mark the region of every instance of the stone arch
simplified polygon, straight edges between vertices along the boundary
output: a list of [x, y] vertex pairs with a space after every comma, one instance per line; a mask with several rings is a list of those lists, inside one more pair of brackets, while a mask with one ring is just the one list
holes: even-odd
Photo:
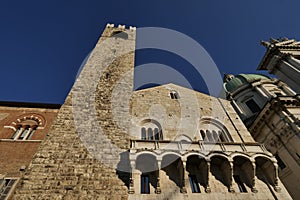
[[228, 155], [222, 152], [213, 152], [211, 153], [206, 157], [210, 159], [215, 156], [224, 157], [222, 158], [226, 159], [228, 162], [232, 159], [228, 158]]
[[128, 39], [128, 35], [125, 31], [117, 30], [115, 32], [114, 30], [111, 34], [111, 37], [119, 38], [124, 39]]
[[157, 154], [155, 154], [155, 153], [150, 151], [144, 150], [144, 151], [137, 153], [136, 154], [136, 160], [137, 160], [139, 156], [145, 155], [148, 154], [155, 157], [156, 158], [157, 158]]
[[162, 156], [161, 166], [161, 170], [164, 171], [169, 178], [169, 181], [171, 181], [176, 184], [176, 186], [181, 188], [183, 184], [182, 182], [183, 178], [184, 171], [183, 164], [182, 160], [180, 155], [173, 153], [167, 153]]
[[193, 156], [198, 156], [200, 158], [206, 159], [206, 158], [205, 154], [198, 152], [189, 152], [182, 157], [184, 159], [182, 160], [187, 160], [188, 157]]
[[162, 127], [159, 122], [153, 119], [151, 119], [147, 118], [139, 122], [139, 125], [141, 133], [141, 139], [148, 140], [163, 140], [163, 134]]
[[268, 155], [260, 153], [257, 153], [253, 155], [252, 154], [251, 159], [255, 161], [256, 158], [259, 157], [265, 158], [265, 159], [270, 161], [271, 162], [276, 162], [276, 159], [273, 157], [271, 157]]
[[36, 125], [40, 127], [44, 127], [46, 123], [46, 122], [45, 118], [41, 115], [33, 113], [27, 113], [29, 114], [24, 114], [17, 117], [16, 120], [11, 123], [14, 127], [17, 127], [19, 123], [20, 124], [21, 124], [27, 121], [31, 121], [36, 123]]
[[39, 129], [43, 129], [45, 126], [46, 122], [45, 118], [41, 115], [33, 113], [29, 113], [18, 116], [12, 123], [11, 121], [11, 125], [5, 127], [12, 129], [14, 131], [8, 134], [8, 135], [10, 139], [17, 140], [35, 140], [36, 138], [36, 130]]
[[199, 129], [200, 139], [201, 137], [203, 141], [216, 142], [233, 142], [233, 140], [228, 130], [225, 125], [216, 119], [209, 117], [204, 117], [200, 119], [199, 125]]
[[[137, 156], [135, 163], [135, 169], [141, 172], [140, 178], [139, 182], [141, 182], [141, 191], [143, 191], [143, 187], [146, 187], [150, 194], [151, 188], [157, 188], [158, 182], [158, 172], [159, 170], [157, 162], [156, 156], [147, 152], [148, 153], [143, 153]], [[147, 179], [146, 184], [145, 182], [145, 176]]]
[[167, 151], [163, 153], [159, 156], [162, 158], [165, 156], [171, 155], [179, 157], [181, 157], [181, 154], [178, 153], [174, 151]]
[[278, 172], [277, 163], [274, 163], [271, 158], [264, 155], [257, 155], [256, 157], [255, 155], [256, 172], [256, 176], [259, 180], [263, 182], [268, 186], [273, 186], [277, 191], [278, 183]]
[[235, 152], [230, 154], [230, 158], [234, 160], [234, 158], [240, 156], [238, 157], [242, 157], [249, 160], [251, 162], [255, 160], [252, 158], [252, 157], [245, 153], [241, 152]]
[[186, 170], [188, 174], [190, 185], [192, 189], [192, 192], [200, 192], [203, 191], [201, 188], [202, 187], [206, 190], [209, 184], [208, 183], [208, 166], [204, 156], [199, 156], [199, 154], [190, 154], [187, 158], [186, 166]]
[[227, 157], [221, 154], [214, 154], [210, 156], [210, 171], [212, 175], [211, 179], [215, 179], [215, 183], [217, 184], [212, 185], [211, 189], [212, 191], [225, 192], [229, 191], [231, 188], [231, 184], [232, 180], [231, 175], [232, 174], [231, 169], [230, 163]]
[[242, 154], [238, 155], [236, 154], [233, 158], [233, 182], [236, 187], [235, 186], [235, 191], [243, 193], [246, 193], [250, 191], [254, 188], [254, 183], [253, 181], [255, 177], [254, 175], [254, 171], [255, 169], [253, 168], [251, 160], [246, 155]]

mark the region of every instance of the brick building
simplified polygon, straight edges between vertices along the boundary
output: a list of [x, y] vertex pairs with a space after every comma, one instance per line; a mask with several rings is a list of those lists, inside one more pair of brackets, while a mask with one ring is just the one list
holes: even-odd
[[0, 102], [0, 175], [0, 182], [1, 192], [0, 199], [7, 199], [18, 183], [23, 175], [37, 150], [48, 131], [59, 110], [60, 105], [22, 103]]

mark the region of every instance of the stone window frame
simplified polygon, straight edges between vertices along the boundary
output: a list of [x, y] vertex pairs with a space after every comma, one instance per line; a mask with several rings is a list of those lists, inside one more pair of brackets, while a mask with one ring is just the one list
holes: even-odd
[[199, 183], [197, 179], [196, 175], [192, 174], [189, 174], [188, 176], [191, 189], [192, 193], [201, 193], [200, 186], [199, 188]]
[[[141, 132], [141, 138], [142, 140], [146, 140], [155, 141], [153, 140], [161, 141], [165, 138], [163, 138], [163, 133], [162, 128], [159, 122], [153, 119], [145, 119], [140, 122]], [[155, 128], [147, 126], [147, 124], [151, 124], [156, 127]]]
[[[13, 177], [6, 177], [2, 176], [4, 177], [0, 177], [0, 199], [9, 199], [15, 189], [17, 184], [19, 180], [19, 178]], [[9, 181], [8, 182], [8, 183], [5, 182]], [[6, 194], [3, 193], [6, 192]], [[12, 185], [11, 183], [12, 181]]]
[[[45, 127], [45, 121], [44, 117], [36, 114], [27, 114], [19, 117], [8, 126], [4, 126], [4, 128], [12, 129], [14, 132], [11, 137], [7, 140], [27, 141], [32, 140], [32, 137], [38, 129], [44, 129]], [[26, 124], [26, 120], [35, 121], [35, 124]]]
[[150, 194], [150, 179], [148, 174], [141, 174], [141, 194]]
[[172, 100], [173, 99], [179, 99], [180, 97], [178, 92], [174, 90], [173, 90], [169, 93]]
[[258, 103], [252, 98], [249, 99], [245, 101], [245, 104], [252, 113], [252, 114], [256, 114], [256, 113], [260, 112], [261, 109]]
[[[215, 119], [206, 117], [205, 117], [201, 119], [199, 125], [200, 125], [200, 128], [199, 133], [201, 137], [204, 142], [220, 143], [220, 142], [224, 143], [229, 142], [234, 142], [232, 137], [227, 129], [225, 125]], [[214, 127], [216, 127], [216, 129], [203, 129], [201, 126], [202, 125], [208, 125]]]

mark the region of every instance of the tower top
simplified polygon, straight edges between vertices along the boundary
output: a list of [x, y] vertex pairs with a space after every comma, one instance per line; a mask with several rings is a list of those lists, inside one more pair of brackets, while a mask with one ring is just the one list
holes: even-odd
[[[119, 24], [117, 27], [114, 26], [116, 25], [108, 23], [107, 22], [106, 28], [113, 28], [117, 28], [121, 30], [126, 30], [126, 26], [124, 25]], [[129, 26], [128, 29], [131, 31], [135, 31], [136, 29], [137, 28], [133, 26]]]
[[287, 48], [300, 47], [300, 42], [295, 40], [296, 39], [289, 39], [285, 37], [277, 39], [271, 38], [270, 38], [269, 42], [267, 41], [262, 40], [261, 43], [264, 46], [268, 48]]

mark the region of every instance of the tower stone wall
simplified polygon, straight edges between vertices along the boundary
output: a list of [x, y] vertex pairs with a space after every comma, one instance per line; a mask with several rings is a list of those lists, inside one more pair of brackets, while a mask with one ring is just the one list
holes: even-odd
[[[126, 134], [122, 129], [115, 125], [112, 116], [112, 90], [123, 73], [127, 73], [133, 74], [135, 38], [135, 32], [134, 28], [126, 29], [122, 27], [114, 28], [108, 25], [95, 48], [90, 55], [74, 85], [61, 108], [58, 115], [41, 146], [33, 159], [15, 193], [14, 199], [126, 199], [128, 192], [124, 182], [118, 178], [116, 171], [119, 158], [119, 153], [129, 147], [129, 141]], [[133, 76], [129, 76], [125, 83], [130, 88], [126, 92], [131, 93], [133, 86]], [[116, 147], [115, 151], [111, 146], [112, 140]], [[118, 99], [122, 100], [121, 93]], [[100, 134], [99, 129], [104, 131]], [[102, 164], [101, 160], [107, 161]], [[118, 36], [119, 32], [122, 36]]]

